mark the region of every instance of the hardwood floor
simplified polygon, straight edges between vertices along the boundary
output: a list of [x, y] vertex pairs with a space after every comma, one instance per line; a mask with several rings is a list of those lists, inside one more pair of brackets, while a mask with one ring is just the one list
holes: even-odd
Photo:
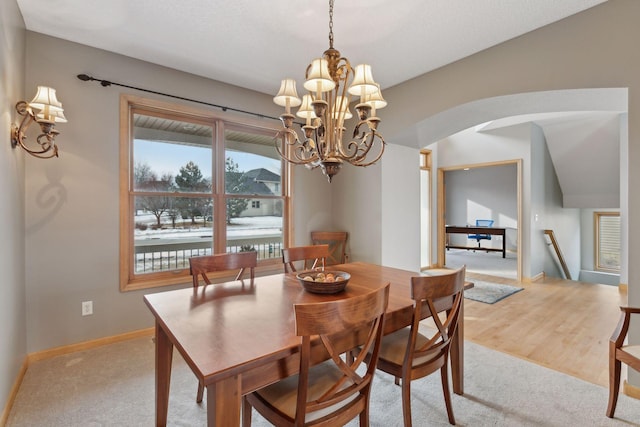
[[474, 273], [467, 273], [467, 281], [482, 280], [521, 286], [524, 290], [494, 304], [486, 304], [466, 299], [464, 309], [464, 335], [467, 340], [603, 386], [608, 387], [608, 341], [618, 321], [620, 313], [619, 306], [626, 304], [627, 294], [619, 292], [618, 287], [549, 278], [533, 283], [523, 283], [513, 280]]

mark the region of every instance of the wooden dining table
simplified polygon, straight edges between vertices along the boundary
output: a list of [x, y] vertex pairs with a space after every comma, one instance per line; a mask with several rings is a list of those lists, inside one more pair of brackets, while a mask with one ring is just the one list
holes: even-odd
[[[298, 372], [300, 339], [295, 335], [293, 304], [306, 303], [348, 298], [370, 292], [390, 283], [389, 303], [385, 318], [385, 334], [409, 325], [412, 317], [413, 302], [410, 297], [410, 278], [420, 273], [361, 262], [331, 266], [326, 269], [348, 272], [351, 278], [345, 290], [335, 294], [317, 294], [304, 291], [294, 273], [256, 277], [252, 282], [244, 280], [144, 295], [144, 301], [155, 317], [156, 348], [155, 353], [156, 377], [156, 425], [166, 426], [169, 404], [169, 395], [173, 349], [177, 349], [195, 375], [194, 382], [194, 404], [197, 377], [207, 388], [207, 422], [209, 426], [240, 426], [242, 396]], [[453, 391], [463, 395], [463, 323], [461, 319], [451, 349]], [[451, 307], [451, 299], [439, 301], [438, 311], [443, 311]], [[344, 343], [348, 347], [355, 343]]]

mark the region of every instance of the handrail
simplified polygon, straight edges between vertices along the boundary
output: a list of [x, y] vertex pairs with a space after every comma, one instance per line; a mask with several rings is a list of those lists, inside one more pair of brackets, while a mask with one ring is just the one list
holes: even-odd
[[547, 236], [548, 235], [554, 248], [556, 253], [567, 280], [572, 280], [571, 275], [568, 268], [563, 256], [562, 252], [555, 237], [553, 230], [545, 229], [544, 232]]

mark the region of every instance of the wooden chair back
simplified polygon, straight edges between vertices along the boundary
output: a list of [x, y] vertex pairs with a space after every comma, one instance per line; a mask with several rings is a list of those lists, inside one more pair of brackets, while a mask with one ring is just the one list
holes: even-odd
[[192, 277], [193, 288], [198, 287], [200, 278], [207, 284], [212, 284], [206, 273], [213, 272], [240, 269], [235, 280], [240, 280], [246, 268], [250, 268], [250, 277], [253, 281], [255, 274], [254, 270], [257, 265], [257, 251], [249, 251], [247, 252], [213, 254], [215, 255], [193, 257], [189, 258], [190, 270]]
[[[384, 314], [388, 304], [389, 284], [365, 295], [325, 302], [294, 304], [296, 334], [302, 338], [298, 379], [284, 379], [285, 385], [276, 384], [248, 395], [245, 401], [244, 413], [250, 412], [252, 406], [269, 421], [276, 426], [342, 425], [359, 415], [361, 426], [368, 426], [369, 397], [383, 331]], [[341, 356], [344, 352], [344, 338], [347, 331], [350, 336], [357, 334], [364, 350], [352, 361], [345, 361]], [[323, 363], [317, 364], [320, 347], [330, 358]], [[366, 366], [366, 354], [370, 354], [373, 361]], [[249, 413], [243, 425], [247, 427], [250, 423]]]
[[[255, 276], [254, 270], [257, 265], [257, 251], [247, 251], [249, 252], [227, 253], [215, 254], [207, 256], [189, 257], [190, 271], [192, 278], [192, 284], [195, 290], [199, 285], [199, 278], [200, 276], [207, 286], [212, 283], [206, 273], [211, 272], [233, 270], [240, 269], [235, 280], [240, 280], [246, 268], [250, 268], [250, 277], [252, 284]], [[199, 380], [196, 399], [198, 403], [202, 402], [204, 394], [204, 383]]]
[[296, 266], [296, 262], [302, 261], [301, 265], [303, 266], [303, 269], [313, 269], [317, 267], [319, 263], [322, 268], [325, 268], [327, 256], [329, 258], [329, 245], [326, 244], [322, 245], [316, 245], [292, 247], [281, 250], [285, 273], [297, 271]]
[[[393, 333], [384, 338], [378, 362], [378, 368], [396, 377], [396, 383], [402, 378], [402, 393], [404, 426], [411, 426], [410, 382], [440, 370], [445, 403], [450, 423], [455, 424], [449, 390], [447, 369], [451, 342], [457, 328], [462, 304], [466, 268], [464, 266], [451, 272], [440, 275], [411, 277], [411, 297], [414, 301], [413, 317], [410, 327]], [[437, 300], [452, 299], [452, 309], [439, 314], [436, 308]], [[435, 326], [434, 330], [428, 329], [419, 330], [420, 321], [430, 316]]]
[[632, 314], [640, 314], [640, 308], [636, 307], [620, 307], [621, 311], [619, 322], [610, 339], [609, 346], [609, 399], [606, 414], [609, 418], [613, 419], [618, 398], [620, 387], [621, 363], [623, 363], [640, 373], [640, 344], [630, 345], [626, 344], [627, 335], [631, 321]]
[[348, 237], [348, 232], [344, 231], [311, 231], [311, 240], [313, 245], [328, 244], [329, 246], [329, 256], [326, 261], [326, 265], [342, 264], [348, 262], [348, 257], [346, 252], [346, 248]]
[[[415, 301], [413, 321], [411, 327], [410, 341], [407, 346], [410, 358], [417, 359], [431, 354], [432, 361], [447, 356], [452, 337], [457, 327], [463, 295], [465, 272], [465, 266], [453, 272], [442, 275], [411, 277], [411, 298]], [[417, 348], [416, 339], [419, 323], [425, 315], [425, 309], [430, 313], [437, 313], [435, 306], [436, 301], [443, 298], [453, 298], [452, 309], [445, 313], [444, 319], [436, 315], [431, 317], [436, 327], [434, 332], [426, 343]], [[428, 365], [428, 360], [422, 364]]]

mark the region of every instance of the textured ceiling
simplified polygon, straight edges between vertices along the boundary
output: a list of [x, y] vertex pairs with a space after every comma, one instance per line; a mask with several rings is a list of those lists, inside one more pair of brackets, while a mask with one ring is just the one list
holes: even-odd
[[[328, 0], [60, 0], [17, 0], [28, 30], [84, 44], [269, 94], [276, 94], [281, 78], [291, 77], [301, 81], [308, 63], [328, 48]], [[372, 64], [375, 78], [384, 89], [599, 4], [602, 0], [336, 0], [334, 14], [334, 46], [355, 65], [364, 62]]]

